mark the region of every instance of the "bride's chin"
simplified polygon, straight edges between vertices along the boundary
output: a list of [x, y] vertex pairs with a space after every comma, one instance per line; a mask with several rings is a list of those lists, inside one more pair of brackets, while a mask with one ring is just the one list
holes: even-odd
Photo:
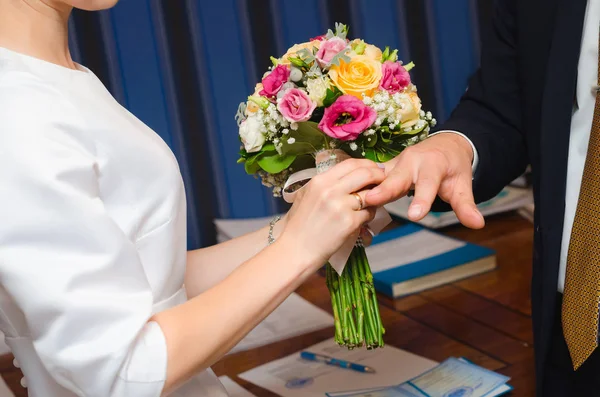
[[119, 0], [65, 0], [64, 2], [72, 6], [72, 7], [88, 11], [94, 11], [103, 10], [111, 8], [117, 4]]

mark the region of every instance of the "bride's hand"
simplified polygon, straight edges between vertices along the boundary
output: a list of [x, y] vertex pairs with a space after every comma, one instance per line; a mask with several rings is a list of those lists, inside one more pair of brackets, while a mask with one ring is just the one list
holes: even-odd
[[285, 242], [288, 247], [293, 247], [294, 252], [289, 255], [302, 255], [317, 268], [323, 265], [341, 246], [344, 242], [365, 224], [374, 218], [376, 208], [365, 208], [359, 211], [360, 201], [351, 193], [358, 192], [364, 202], [364, 198], [368, 190], [362, 190], [373, 185], [377, 185], [385, 179], [385, 172], [375, 163], [369, 160], [359, 159], [350, 159], [342, 162], [328, 171], [313, 178], [304, 188], [299, 191], [293, 206], [285, 218], [284, 227], [278, 240]]

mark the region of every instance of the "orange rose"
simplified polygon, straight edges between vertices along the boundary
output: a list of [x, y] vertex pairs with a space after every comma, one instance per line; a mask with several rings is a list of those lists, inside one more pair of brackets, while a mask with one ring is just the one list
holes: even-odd
[[329, 72], [330, 79], [343, 93], [352, 95], [362, 100], [362, 93], [370, 97], [379, 86], [382, 75], [381, 63], [365, 55], [358, 55], [351, 58], [350, 62], [347, 63], [340, 59], [340, 66], [333, 65]]

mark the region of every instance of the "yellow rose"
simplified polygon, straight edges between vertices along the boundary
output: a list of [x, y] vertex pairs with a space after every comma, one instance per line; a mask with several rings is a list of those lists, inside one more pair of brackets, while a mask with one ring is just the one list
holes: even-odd
[[381, 63], [365, 55], [358, 55], [351, 58], [350, 62], [347, 63], [340, 59], [340, 66], [333, 65], [329, 72], [330, 80], [345, 94], [351, 95], [361, 99], [363, 93], [370, 97], [379, 86], [382, 76]]
[[314, 48], [319, 49], [321, 41], [319, 40], [314, 40], [312, 41], [293, 45], [279, 60], [279, 63], [287, 65], [290, 64], [289, 57], [297, 57], [297, 52], [307, 48], [312, 54]]
[[402, 118], [400, 119], [402, 128], [409, 128], [415, 125], [420, 118], [421, 105], [421, 101], [416, 92], [411, 92], [407, 93], [402, 93], [400, 98], [401, 108], [397, 112], [398, 115]]

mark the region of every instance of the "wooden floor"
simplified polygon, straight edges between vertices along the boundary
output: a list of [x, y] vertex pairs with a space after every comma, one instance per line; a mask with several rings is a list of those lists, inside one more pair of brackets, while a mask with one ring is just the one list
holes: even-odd
[[[479, 231], [469, 230], [461, 226], [455, 226], [442, 230], [446, 234], [497, 250], [498, 269], [457, 283], [437, 288], [395, 301], [382, 299], [382, 315], [386, 328], [386, 343], [440, 362], [450, 356], [464, 356], [477, 364], [510, 376], [514, 391], [509, 395], [523, 397], [534, 396], [534, 376], [530, 302], [531, 250], [533, 233], [532, 224], [514, 213], [488, 218], [486, 227]], [[240, 379], [236, 375], [264, 363], [293, 353], [332, 336], [333, 327], [256, 349], [228, 356], [213, 367], [217, 375], [227, 375], [257, 396], [276, 396], [272, 393]], [[316, 274], [297, 291], [301, 296], [331, 313], [329, 297], [323, 277]], [[12, 366], [12, 357], [0, 357], [0, 372], [7, 383], [17, 396], [26, 396], [26, 391], [19, 384], [21, 373]]]

